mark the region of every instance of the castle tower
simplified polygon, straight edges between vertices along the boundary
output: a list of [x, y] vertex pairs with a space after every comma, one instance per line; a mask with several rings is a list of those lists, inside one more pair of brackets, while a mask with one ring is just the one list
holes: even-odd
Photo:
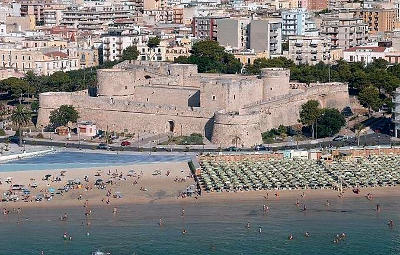
[[290, 70], [282, 68], [262, 68], [260, 77], [263, 81], [263, 101], [270, 98], [279, 96], [289, 94], [289, 90], [290, 88], [289, 84], [290, 74]]

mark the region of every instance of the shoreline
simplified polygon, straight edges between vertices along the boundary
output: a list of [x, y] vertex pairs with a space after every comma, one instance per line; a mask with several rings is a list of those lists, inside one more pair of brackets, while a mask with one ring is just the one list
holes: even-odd
[[[373, 194], [372, 202], [389, 197], [400, 197], [400, 186], [395, 187], [386, 187], [364, 188], [357, 194], [353, 193], [351, 189], [344, 190], [342, 198], [340, 198], [337, 191], [333, 190], [278, 190], [279, 197], [275, 196], [276, 190], [248, 191], [236, 192], [227, 192], [209, 193], [198, 197], [176, 198], [171, 197], [158, 199], [146, 198], [139, 196], [129, 197], [129, 199], [121, 199], [108, 204], [103, 203], [99, 200], [90, 200], [90, 205], [95, 207], [110, 208], [110, 210], [115, 207], [122, 206], [128, 206], [152, 204], [167, 205], [176, 205], [211, 204], [227, 204], [232, 202], [239, 203], [247, 203], [260, 202], [260, 205], [279, 201], [296, 203], [296, 200], [303, 202], [308, 201], [314, 201], [325, 200], [336, 201], [359, 198], [367, 200], [366, 195], [369, 193]], [[40, 208], [44, 209], [49, 208], [74, 208], [83, 207], [85, 201], [79, 201], [75, 199], [61, 199], [55, 203], [46, 201], [42, 202], [0, 202], [0, 207], [7, 208]], [[268, 192], [268, 199], [264, 198]], [[304, 197], [301, 196], [304, 192]]]

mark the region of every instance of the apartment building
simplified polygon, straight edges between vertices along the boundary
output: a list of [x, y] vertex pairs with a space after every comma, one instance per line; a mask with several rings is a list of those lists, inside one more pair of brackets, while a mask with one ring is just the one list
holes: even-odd
[[282, 11], [281, 15], [282, 17], [282, 39], [287, 40], [289, 36], [304, 35], [317, 35], [318, 31], [315, 24], [311, 19], [309, 13], [304, 9], [294, 9]]
[[272, 20], [252, 20], [249, 25], [249, 46], [248, 48], [253, 50], [256, 52], [268, 52], [269, 55], [280, 55], [282, 52], [282, 25], [280, 21], [276, 21], [271, 19]]
[[297, 64], [307, 64], [314, 65], [320, 62], [329, 63], [330, 61], [330, 47], [331, 42], [329, 38], [323, 37], [298, 36], [290, 36], [289, 39], [289, 48], [288, 57], [292, 60]]
[[136, 45], [142, 42], [142, 37], [137, 35], [123, 35], [120, 33], [114, 33], [106, 35], [105, 34], [102, 38], [103, 50], [103, 62], [119, 60], [122, 56], [123, 50], [130, 46], [135, 45]]
[[329, 4], [329, 0], [308, 0], [307, 7], [308, 10], [317, 11], [323, 10], [328, 8]]
[[367, 25], [371, 34], [374, 34], [378, 32], [386, 32], [393, 31], [396, 27], [397, 22], [398, 24], [398, 17], [396, 9], [385, 9], [369, 8], [367, 9], [359, 9], [361, 10], [356, 9], [356, 15], [362, 18]]
[[63, 8], [47, 8], [43, 10], [43, 25], [47, 27], [51, 27], [58, 26], [62, 23], [61, 22], [63, 14]]
[[99, 59], [98, 50], [96, 49], [84, 49], [78, 48], [78, 54], [79, 64], [79, 68], [85, 68], [94, 67], [99, 65]]
[[192, 32], [193, 36], [199, 39], [204, 40], [217, 40], [217, 20], [226, 18], [227, 17], [217, 16], [207, 16], [203, 17], [193, 17], [192, 24]]
[[31, 48], [27, 49], [3, 48], [0, 51], [0, 63], [2, 67], [6, 69], [11, 68], [15, 69], [15, 71], [25, 73], [28, 71], [32, 71], [40, 75], [49, 75], [55, 72], [60, 71], [66, 71], [75, 70], [79, 69], [79, 61], [77, 57], [72, 57], [65, 53], [60, 51], [53, 51], [38, 49]]
[[217, 19], [217, 26], [218, 30], [217, 35], [217, 40], [219, 44], [225, 47], [229, 47], [236, 50], [242, 50], [248, 48], [248, 41], [249, 37], [248, 32], [249, 32], [248, 27], [250, 23], [250, 18], [226, 18], [224, 19]]
[[131, 17], [133, 12], [131, 9], [132, 6], [126, 5], [113, 5], [109, 6], [100, 6], [81, 8], [72, 7], [64, 11], [61, 23], [63, 25], [76, 28], [80, 30], [102, 30], [106, 28], [107, 24], [112, 23], [117, 19], [127, 19]]
[[174, 13], [172, 9], [159, 9], [155, 10], [144, 10], [143, 13], [143, 22], [146, 24], [154, 24], [152, 25], [159, 23], [173, 23], [174, 17]]
[[331, 39], [331, 48], [338, 48], [347, 49], [353, 47], [362, 45], [368, 42], [368, 26], [361, 17], [355, 17], [353, 13], [332, 13], [322, 15], [321, 29], [321, 35], [325, 36]]

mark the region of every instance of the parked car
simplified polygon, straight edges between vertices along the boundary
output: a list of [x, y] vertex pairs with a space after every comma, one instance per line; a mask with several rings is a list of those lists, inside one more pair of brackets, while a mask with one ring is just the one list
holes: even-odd
[[341, 135], [339, 135], [335, 137], [334, 136], [333, 141], [342, 141], [346, 140], [345, 136]]
[[268, 149], [263, 145], [257, 145], [257, 147], [256, 145], [254, 149], [257, 151], [265, 151]]
[[230, 146], [232, 147], [228, 147], [226, 150], [226, 151], [230, 151], [235, 152], [240, 151], [240, 148], [239, 148], [235, 146]]
[[19, 136], [13, 135], [15, 136], [12, 136], [8, 137], [8, 141], [11, 143], [13, 143], [18, 144], [19, 142]]
[[99, 149], [105, 150], [109, 150], [110, 148], [111, 147], [107, 144], [105, 143], [101, 143], [96, 147]]
[[123, 141], [120, 143], [122, 144], [120, 145], [125, 147], [126, 146], [130, 146], [131, 144], [131, 142], [127, 141]]

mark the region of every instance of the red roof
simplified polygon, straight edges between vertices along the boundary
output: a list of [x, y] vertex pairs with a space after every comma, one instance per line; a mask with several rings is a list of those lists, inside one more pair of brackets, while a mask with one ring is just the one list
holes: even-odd
[[386, 49], [386, 47], [371, 46], [361, 47], [363, 46], [360, 46], [356, 47], [352, 47], [344, 51], [349, 52], [354, 52], [358, 50], [370, 50], [374, 52], [384, 52]]
[[55, 57], [68, 58], [68, 55], [62, 52], [57, 51], [55, 52], [51, 52], [43, 54], [50, 57]]

